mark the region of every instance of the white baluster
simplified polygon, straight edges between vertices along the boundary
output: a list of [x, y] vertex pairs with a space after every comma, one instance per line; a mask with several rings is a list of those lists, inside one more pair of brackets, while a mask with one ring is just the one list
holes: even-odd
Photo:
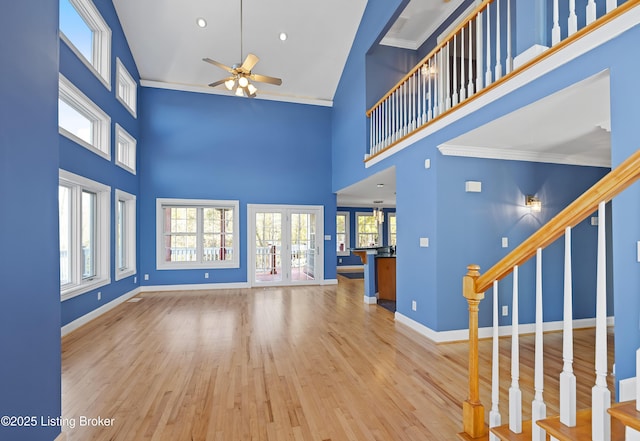
[[552, 39], [552, 45], [555, 45], [561, 41], [561, 31], [559, 23], [559, 9], [558, 0], [553, 0], [553, 16]]
[[573, 427], [576, 425], [576, 379], [572, 369], [573, 359], [573, 323], [572, 300], [572, 278], [571, 255], [571, 228], [567, 227], [565, 231], [565, 249], [564, 272], [564, 301], [563, 324], [563, 359], [564, 361], [563, 370], [560, 376], [560, 422], [566, 426]]
[[416, 99], [417, 73], [414, 73], [410, 79], [411, 92], [410, 96], [411, 100], [411, 129], [415, 131], [417, 121], [416, 110]]
[[400, 90], [401, 106], [401, 136], [406, 135], [407, 131], [407, 90], [407, 85], [406, 80], [401, 86]]
[[[490, 423], [490, 427], [497, 427], [501, 425], [501, 416], [499, 412], [499, 340], [498, 303], [498, 281], [494, 281], [493, 286], [493, 343], [492, 366], [492, 406], [489, 417]], [[498, 438], [492, 432], [490, 435], [490, 441], [498, 441]]]
[[473, 59], [473, 55], [472, 26], [473, 20], [469, 20], [469, 29], [468, 34], [469, 38], [468, 47], [468, 60], [469, 58], [468, 66], [469, 70], [468, 71], [468, 76], [469, 80], [467, 88], [467, 96], [469, 97], [473, 95], [473, 65], [472, 61]]
[[606, 290], [606, 260], [605, 215], [605, 202], [600, 202], [598, 212], [598, 243], [597, 258], [596, 323], [595, 362], [596, 380], [595, 385], [592, 389], [592, 440], [597, 441], [602, 440], [606, 441], [610, 440], [611, 430], [611, 420], [607, 410], [611, 405], [611, 394], [608, 389], [606, 380], [607, 374], [607, 331]]
[[374, 126], [374, 120], [373, 118], [375, 114], [375, 110], [370, 117], [370, 146], [369, 153], [370, 155], [374, 153], [375, 147], [374, 136], [374, 132], [373, 128]]
[[476, 87], [475, 91], [478, 92], [483, 89], [483, 80], [484, 70], [483, 61], [484, 57], [483, 50], [483, 43], [484, 39], [483, 34], [483, 27], [482, 12], [479, 12], [476, 21]]
[[438, 78], [437, 76], [438, 84], [438, 93], [437, 91], [439, 106], [438, 104], [438, 108], [437, 115], [434, 112], [434, 117], [441, 114], [444, 110], [445, 101], [444, 100], [444, 91], [443, 93], [444, 87], [443, 81], [444, 73], [444, 66], [443, 62], [444, 58], [444, 48], [441, 48], [438, 54], [439, 55], [438, 72]]
[[454, 34], [453, 43], [453, 71], [452, 94], [452, 105], [455, 106], [458, 102], [457, 74], [457, 34]]
[[432, 62], [431, 57], [428, 61], [428, 69], [427, 73], [428, 89], [429, 107], [428, 105], [428, 117], [427, 115], [428, 120], [431, 120], [433, 116], [433, 112], [434, 102], [432, 86]]
[[535, 341], [534, 387], [535, 391], [535, 395], [532, 404], [532, 441], [546, 441], [546, 431], [539, 426], [534, 422], [546, 418], [546, 406], [543, 399], [544, 371], [543, 362], [543, 326], [542, 271], [542, 249], [538, 247], [536, 255], [536, 286]]
[[445, 110], [451, 109], [451, 99], [452, 95], [451, 90], [450, 73], [451, 75], [450, 68], [450, 41], [448, 41], [445, 46], [446, 50], [446, 56], [442, 65], [441, 65], [445, 72], [445, 77], [443, 87], [444, 85], [444, 91], [446, 99], [445, 106]]
[[487, 48], [486, 53], [486, 68], [485, 85], [488, 86], [492, 83], [491, 62], [491, 34], [490, 3], [486, 10], [487, 14], [486, 37], [486, 44]]
[[461, 58], [460, 62], [461, 66], [461, 73], [460, 88], [459, 97], [460, 103], [466, 99], [466, 82], [465, 57], [465, 26], [461, 30]]
[[500, 9], [500, 0], [496, 0], [496, 55], [495, 78], [496, 81], [502, 77], [501, 51], [501, 32]]
[[575, 0], [570, 0], [569, 2], [569, 6], [568, 29], [568, 37], [576, 32], [577, 32], [577, 17], [575, 7]]
[[606, 12], [608, 13], [617, 8], [617, 0], [607, 0], [606, 3]]
[[[425, 76], [423, 70], [424, 66], [420, 69], [421, 75], [421, 84], [422, 98], [421, 100], [422, 112], [421, 124], [422, 124], [426, 123], [427, 119], [427, 97], [425, 83]], [[428, 74], [428, 69], [427, 72]]]
[[518, 265], [513, 267], [513, 283], [512, 306], [512, 335], [511, 358], [511, 374], [512, 380], [509, 392], [509, 429], [515, 433], [522, 433], [522, 400], [521, 391], [519, 387], [519, 341], [518, 286]]
[[507, 19], [506, 17], [507, 25], [507, 31], [506, 52], [507, 50], [506, 57], [506, 74], [510, 73], [513, 69], [512, 45], [512, 41], [511, 16], [511, 0], [507, 0]]
[[595, 21], [596, 17], [596, 5], [595, 0], [589, 0], [587, 5], [586, 8], [586, 24], [588, 25], [594, 21]]

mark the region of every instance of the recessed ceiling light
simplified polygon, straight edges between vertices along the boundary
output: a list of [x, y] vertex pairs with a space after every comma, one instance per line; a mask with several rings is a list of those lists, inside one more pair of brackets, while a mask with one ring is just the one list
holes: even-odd
[[378, 184], [377, 185], [378, 188], [383, 188], [384, 186], [384, 184], [382, 183], [380, 183]]
[[207, 26], [207, 22], [204, 18], [200, 17], [196, 19], [196, 23], [200, 28], [204, 28]]
[[281, 32], [279, 35], [279, 39], [282, 41], [288, 40], [287, 39], [288, 37], [286, 33], [285, 32]]

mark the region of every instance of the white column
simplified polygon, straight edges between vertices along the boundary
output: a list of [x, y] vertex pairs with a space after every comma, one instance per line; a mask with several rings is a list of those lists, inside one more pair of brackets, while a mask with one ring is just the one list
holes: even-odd
[[575, 10], [575, 0], [569, 0], [569, 6], [568, 29], [568, 37], [576, 32], [577, 32], [577, 16]]
[[491, 33], [490, 4], [488, 4], [486, 10], [487, 15], [486, 34], [486, 67], [485, 86], [489, 86], [492, 82], [491, 61]]
[[559, 9], [558, 0], [553, 0], [553, 16], [552, 39], [552, 45], [559, 43], [561, 39], [561, 31], [559, 23]]
[[468, 67], [468, 77], [467, 96], [469, 97], [474, 94], [473, 73], [473, 62], [472, 64], [473, 56], [473, 39], [472, 26], [473, 20], [469, 20], [469, 29], [468, 34], [469, 38], [468, 45], [468, 60], [469, 58]]
[[[501, 425], [501, 416], [499, 412], [499, 339], [498, 302], [499, 298], [498, 293], [498, 281], [494, 281], [493, 286], [493, 342], [492, 365], [492, 406], [489, 417], [490, 423], [489, 422], [490, 427], [497, 427]], [[499, 441], [499, 439], [492, 433], [490, 433], [490, 441]]]
[[596, 5], [595, 0], [588, 0], [588, 3], [586, 7], [586, 24], [588, 25], [594, 21], [595, 21], [596, 17]]
[[534, 422], [546, 418], [546, 405], [543, 399], [544, 373], [543, 362], [543, 319], [542, 276], [542, 249], [538, 247], [536, 255], [536, 302], [535, 307], [536, 311], [535, 316], [535, 351], [534, 374], [534, 383], [535, 395], [532, 404], [532, 441], [546, 441], [546, 431], [539, 426]]
[[564, 301], [563, 324], [563, 370], [560, 376], [560, 423], [573, 428], [576, 424], [576, 379], [572, 369], [573, 359], [573, 333], [572, 292], [571, 242], [571, 228], [567, 227], [565, 231], [565, 249], [564, 272]]
[[510, 73], [513, 69], [512, 47], [512, 43], [511, 14], [511, 0], [507, 0], [507, 25], [506, 52], [507, 50], [506, 57], [506, 74]]
[[592, 441], [609, 441], [611, 433], [611, 421], [607, 410], [611, 405], [611, 394], [608, 389], [606, 380], [607, 374], [607, 322], [606, 299], [606, 245], [605, 230], [605, 202], [600, 202], [598, 212], [598, 234], [596, 300], [596, 327], [595, 360], [596, 381], [592, 391]]
[[521, 391], [519, 387], [519, 334], [518, 295], [518, 266], [514, 266], [513, 271], [512, 319], [512, 331], [511, 354], [511, 375], [512, 379], [511, 386], [509, 390], [509, 429], [515, 433], [522, 433], [522, 400]]
[[501, 32], [500, 9], [500, 0], [496, 0], [496, 55], [495, 78], [496, 81], [502, 77], [503, 69], [502, 71], [501, 50]]

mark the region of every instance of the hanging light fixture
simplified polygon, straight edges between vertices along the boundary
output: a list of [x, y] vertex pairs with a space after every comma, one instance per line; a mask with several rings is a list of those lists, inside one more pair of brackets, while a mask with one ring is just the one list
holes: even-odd
[[[383, 209], [377, 206], [373, 208], [373, 216], [379, 224], [384, 222], [384, 213]], [[374, 201], [374, 204], [381, 204], [384, 202], [381, 200], [378, 200]]]

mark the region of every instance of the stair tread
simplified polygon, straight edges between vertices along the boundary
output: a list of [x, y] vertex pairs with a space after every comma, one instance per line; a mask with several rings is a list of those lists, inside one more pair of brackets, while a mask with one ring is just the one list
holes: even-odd
[[522, 432], [518, 434], [513, 432], [509, 429], [509, 425], [507, 424], [490, 429], [492, 433], [498, 437], [502, 441], [530, 441], [532, 437], [532, 423], [529, 419], [529, 421], [522, 421]]
[[640, 431], [640, 412], [636, 410], [636, 401], [634, 400], [614, 404], [608, 411], [613, 418], [619, 421], [626, 426], [634, 429]]
[[[591, 434], [592, 424], [591, 409], [587, 409], [576, 412], [576, 426], [571, 428], [559, 422], [561, 417], [557, 416], [537, 421], [537, 424], [545, 430], [547, 434], [555, 438], [559, 441], [582, 440], [592, 439]], [[616, 419], [612, 419], [611, 424], [611, 441], [625, 441], [625, 432], [624, 425]]]

